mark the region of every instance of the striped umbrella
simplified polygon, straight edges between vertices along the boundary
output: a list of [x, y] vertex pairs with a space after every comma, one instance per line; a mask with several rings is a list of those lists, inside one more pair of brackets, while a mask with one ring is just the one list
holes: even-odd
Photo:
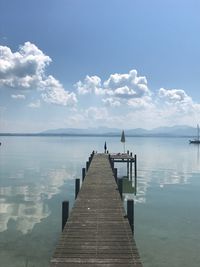
[[121, 136], [121, 142], [123, 143], [124, 149], [124, 154], [125, 152], [125, 134], [123, 129]]

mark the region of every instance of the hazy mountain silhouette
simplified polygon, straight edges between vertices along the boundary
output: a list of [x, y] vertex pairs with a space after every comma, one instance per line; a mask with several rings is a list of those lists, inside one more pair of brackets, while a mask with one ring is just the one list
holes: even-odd
[[[196, 128], [184, 125], [176, 125], [178, 126], [166, 127], [160, 127], [149, 130], [141, 128], [129, 129], [125, 130], [125, 134], [131, 136], [195, 136], [196, 134]], [[40, 134], [55, 135], [61, 134], [64, 135], [74, 135], [93, 135], [91, 134], [98, 135], [120, 135], [122, 130], [123, 129], [113, 128], [103, 127], [99, 127], [97, 128], [87, 128], [83, 129], [73, 128], [67, 128], [53, 129], [45, 131], [44, 131]]]

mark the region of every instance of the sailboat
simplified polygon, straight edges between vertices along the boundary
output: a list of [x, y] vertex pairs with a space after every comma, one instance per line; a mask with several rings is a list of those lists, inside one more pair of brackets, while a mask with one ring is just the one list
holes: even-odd
[[200, 144], [199, 131], [199, 124], [197, 124], [197, 138], [192, 140], [190, 140], [188, 141], [192, 144]]

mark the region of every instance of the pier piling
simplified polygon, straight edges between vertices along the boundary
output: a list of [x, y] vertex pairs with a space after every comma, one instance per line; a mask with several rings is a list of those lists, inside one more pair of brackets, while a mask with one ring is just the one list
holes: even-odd
[[136, 196], [137, 190], [137, 157], [138, 156], [134, 155], [134, 170], [135, 178], [134, 182], [135, 194]]
[[77, 178], [75, 181], [75, 200], [77, 198], [80, 188], [80, 179]]
[[86, 171], [88, 171], [89, 167], [89, 161], [87, 161], [86, 164]]
[[63, 201], [62, 204], [62, 230], [63, 230], [66, 223], [68, 219], [69, 215], [69, 201]]
[[123, 179], [122, 178], [118, 178], [118, 188], [120, 195], [120, 196], [122, 200], [123, 192]]
[[134, 158], [134, 165], [135, 167], [134, 168], [134, 173], [136, 178], [137, 176], [137, 155], [135, 153]]
[[86, 169], [84, 168], [82, 168], [82, 182], [83, 182], [85, 177], [86, 171]]
[[114, 177], [117, 184], [117, 168], [114, 168]]
[[132, 232], [133, 234], [134, 232], [134, 200], [132, 199], [128, 199], [127, 202], [127, 215], [129, 222]]

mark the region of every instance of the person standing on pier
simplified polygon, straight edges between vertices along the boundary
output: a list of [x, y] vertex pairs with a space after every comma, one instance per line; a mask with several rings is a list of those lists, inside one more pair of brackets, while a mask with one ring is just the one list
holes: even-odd
[[107, 150], [107, 146], [105, 141], [104, 148], [104, 152], [105, 154]]

